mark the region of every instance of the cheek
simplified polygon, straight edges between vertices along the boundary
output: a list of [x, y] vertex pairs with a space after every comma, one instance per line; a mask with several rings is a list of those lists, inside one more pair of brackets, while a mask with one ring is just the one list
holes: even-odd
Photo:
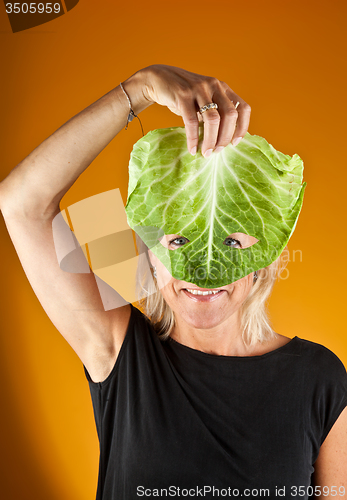
[[159, 261], [157, 261], [157, 267], [156, 265], [157, 273], [157, 281], [159, 289], [163, 289], [164, 287], [168, 288], [166, 287], [174, 280], [170, 273], [163, 264]]
[[167, 304], [173, 312], [180, 314], [181, 313], [180, 302], [179, 298], [176, 291], [175, 284], [176, 279], [172, 278], [166, 283], [166, 285], [162, 287], [159, 287], [159, 291]]
[[241, 302], [243, 302], [249, 294], [252, 288], [253, 282], [253, 275], [251, 274], [233, 283], [234, 287], [233, 295], [237, 297]]

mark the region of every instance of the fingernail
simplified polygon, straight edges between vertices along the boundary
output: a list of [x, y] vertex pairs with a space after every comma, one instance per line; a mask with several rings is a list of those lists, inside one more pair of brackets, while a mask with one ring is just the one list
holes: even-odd
[[193, 155], [194, 156], [195, 155], [197, 151], [197, 147], [193, 147], [190, 152], [192, 156]]
[[222, 151], [224, 148], [223, 146], [219, 146], [213, 151], [217, 153], [218, 153]]
[[205, 152], [204, 157], [206, 158], [210, 156], [213, 150], [211, 149], [209, 149]]
[[232, 146], [233, 144], [233, 146], [237, 146], [242, 139], [242, 137], [237, 137], [233, 142]]

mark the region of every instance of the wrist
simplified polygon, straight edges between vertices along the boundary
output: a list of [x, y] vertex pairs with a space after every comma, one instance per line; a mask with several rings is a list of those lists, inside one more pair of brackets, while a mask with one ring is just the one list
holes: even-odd
[[[138, 71], [123, 82], [122, 81], [122, 85], [131, 102], [131, 107], [136, 115], [154, 103], [154, 102], [148, 99], [146, 95], [146, 67], [145, 69]], [[119, 90], [120, 100], [123, 102], [129, 114], [130, 106], [128, 100], [125, 95], [123, 91], [120, 86], [116, 88]]]

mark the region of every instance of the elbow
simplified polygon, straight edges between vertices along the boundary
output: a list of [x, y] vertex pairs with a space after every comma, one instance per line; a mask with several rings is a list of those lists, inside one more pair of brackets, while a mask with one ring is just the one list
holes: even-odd
[[46, 220], [53, 219], [56, 214], [60, 212], [59, 203], [60, 199], [46, 200], [42, 199], [23, 187], [15, 186], [11, 183], [7, 183], [6, 179], [0, 183], [0, 210], [5, 220], [11, 218], [33, 220]]

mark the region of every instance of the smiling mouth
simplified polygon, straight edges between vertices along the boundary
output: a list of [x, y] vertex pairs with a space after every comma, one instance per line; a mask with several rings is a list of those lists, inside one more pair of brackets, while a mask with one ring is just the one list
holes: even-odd
[[221, 290], [206, 290], [188, 289], [184, 289], [191, 293], [195, 295], [207, 295], [219, 293]]
[[204, 302], [209, 302], [215, 300], [221, 296], [225, 290], [208, 290], [186, 289], [182, 289], [186, 296], [195, 301]]

